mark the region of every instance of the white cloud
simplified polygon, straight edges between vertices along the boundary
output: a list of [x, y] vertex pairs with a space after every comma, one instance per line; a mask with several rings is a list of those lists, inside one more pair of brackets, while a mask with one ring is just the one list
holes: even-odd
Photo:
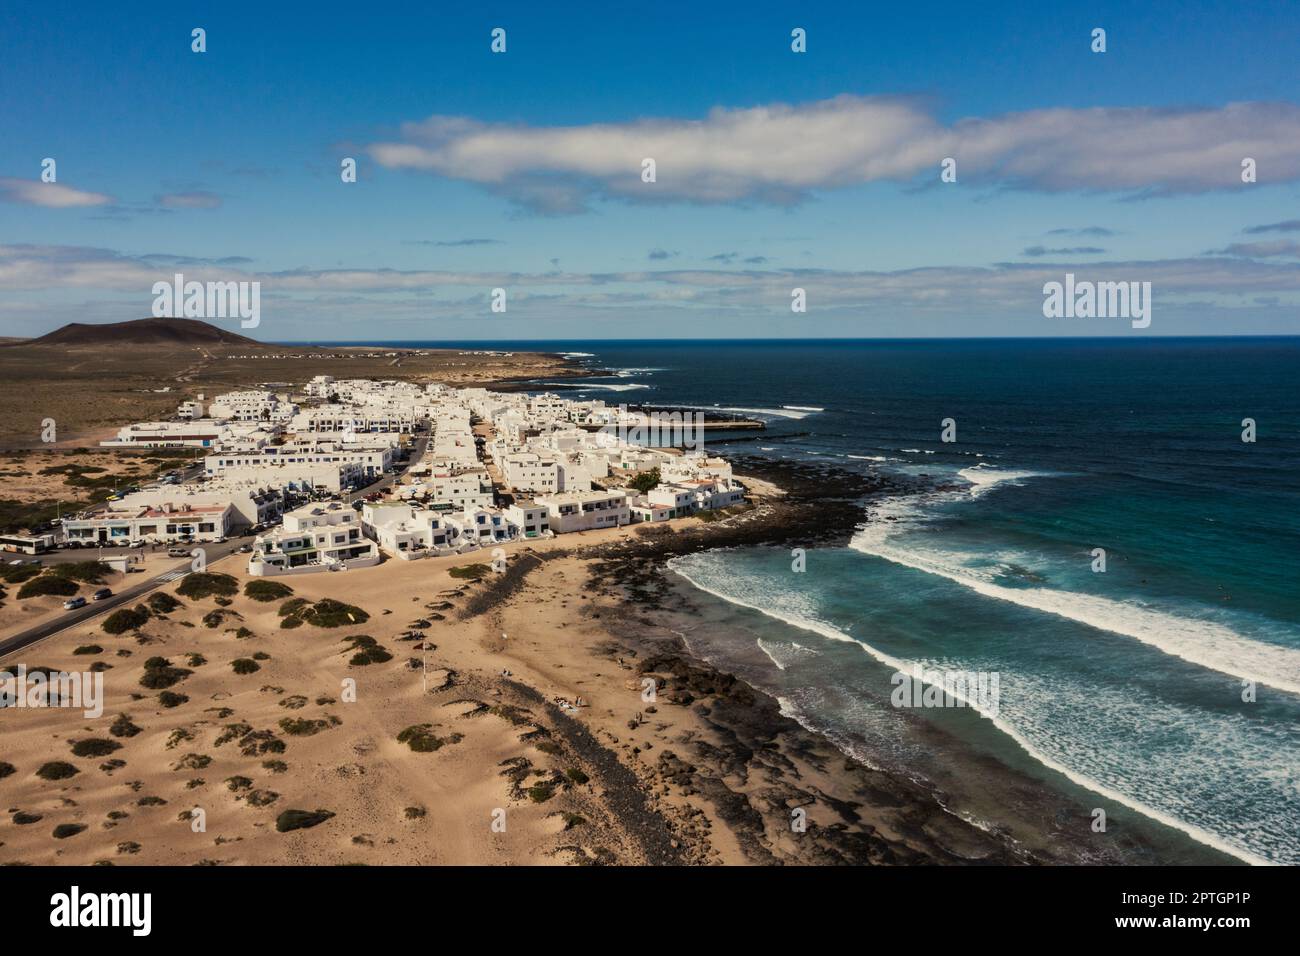
[[[712, 110], [705, 119], [655, 119], [561, 127], [490, 124], [462, 117], [435, 116], [401, 126], [401, 141], [375, 143], [367, 151], [384, 167], [421, 171], [474, 182], [548, 212], [579, 212], [589, 196], [716, 203], [743, 201], [794, 203], [810, 192], [881, 180], [910, 181], [921, 175], [937, 179], [942, 158], [957, 158], [959, 183], [1050, 191], [1105, 191], [1141, 194], [1191, 193], [1241, 187], [1241, 162], [1246, 156], [1257, 160], [1260, 184], [1300, 179], [1300, 107], [1290, 103], [1244, 102], [1213, 108], [1164, 109], [1144, 108], [1044, 109], [941, 124], [914, 98], [841, 96], [815, 103]], [[646, 156], [656, 160], [657, 182], [641, 182], [641, 163]]]
[[0, 176], [0, 199], [10, 202], [53, 208], [70, 208], [106, 205], [113, 202], [112, 196], [79, 190], [60, 184]]

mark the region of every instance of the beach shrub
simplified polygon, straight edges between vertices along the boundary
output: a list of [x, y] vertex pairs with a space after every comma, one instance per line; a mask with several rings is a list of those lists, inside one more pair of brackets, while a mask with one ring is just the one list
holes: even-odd
[[193, 600], [216, 596], [229, 597], [236, 595], [239, 589], [237, 580], [232, 575], [216, 572], [193, 572], [184, 577], [177, 588], [177, 593]]
[[296, 616], [286, 616], [281, 621], [280, 627], [283, 629], [292, 629], [300, 627], [303, 625], [302, 619]]
[[260, 670], [260, 665], [256, 662], [247, 658], [241, 658], [232, 661], [232, 670], [238, 675], [246, 675], [254, 673]]
[[140, 798], [137, 802], [137, 806], [144, 807], [166, 805], [167, 801], [163, 798], [151, 795]]
[[276, 830], [282, 833], [294, 830], [315, 827], [336, 815], [331, 811], [319, 809], [315, 811], [310, 811], [291, 809], [280, 813], [276, 820]]
[[66, 779], [79, 773], [78, 769], [69, 763], [62, 761], [52, 761], [44, 764], [36, 771], [36, 775], [42, 779], [52, 781]]
[[564, 830], [567, 831], [583, 825], [587, 822], [584, 817], [578, 814], [570, 812], [565, 812], [561, 814], [564, 824]]
[[565, 773], [569, 780], [574, 783], [579, 785], [588, 783], [589, 779], [588, 775], [580, 769], [576, 768], [567, 768]]
[[108, 616], [101, 624], [102, 629], [108, 634], [119, 635], [128, 631], [139, 629], [148, 621], [150, 614], [149, 610], [142, 604], [134, 608], [120, 608]]
[[358, 651], [350, 659], [349, 663], [354, 666], [364, 666], [377, 663], [382, 663], [392, 660], [392, 654], [378, 644], [374, 638], [367, 635], [357, 635], [346, 639], [349, 644], [349, 648]]
[[252, 787], [252, 779], [242, 776], [232, 776], [225, 781], [229, 790], [235, 792]]
[[284, 733], [293, 736], [311, 736], [340, 724], [342, 720], [332, 715], [322, 719], [300, 718], [282, 718], [279, 722], [279, 726]]
[[340, 627], [365, 623], [369, 618], [369, 614], [358, 607], [329, 598], [325, 598], [311, 606], [303, 609], [298, 614], [305, 622], [317, 627], [328, 628]]
[[20, 584], [29, 580], [42, 573], [42, 567], [38, 565], [27, 564], [18, 566], [0, 565], [0, 579], [9, 584]]
[[281, 616], [297, 615], [311, 603], [306, 598], [294, 598], [284, 602], [279, 608], [277, 613]]
[[74, 823], [64, 823], [55, 827], [52, 834], [55, 839], [64, 839], [78, 834], [87, 829], [87, 825]]
[[280, 795], [277, 793], [268, 789], [255, 789], [246, 795], [245, 799], [250, 806], [259, 807], [268, 806], [278, 800]]
[[192, 652], [187, 654], [187, 658], [186, 662], [189, 667], [194, 668], [203, 666], [207, 663], [207, 659], [200, 653]]
[[21, 811], [17, 811], [12, 814], [11, 821], [17, 825], [28, 825], [36, 823], [43, 819], [43, 815]]
[[288, 597], [294, 593], [292, 588], [280, 582], [264, 579], [256, 579], [247, 582], [244, 588], [244, 595], [256, 601], [263, 602], [268, 602]]
[[5, 761], [0, 761], [0, 780], [17, 772], [15, 766]]
[[73, 581], [63, 577], [52, 575], [44, 575], [32, 579], [23, 584], [18, 592], [18, 599], [45, 596], [59, 596], [66, 597], [76, 595], [79, 589], [77, 584]]
[[57, 564], [49, 567], [48, 574], [86, 584], [102, 584], [105, 576], [110, 570], [108, 566], [96, 560], [90, 560]]
[[119, 714], [115, 719], [108, 731], [114, 736], [121, 737], [133, 737], [141, 732], [141, 728], [133, 723], [127, 714]]
[[270, 772], [278, 774], [286, 772], [289, 766], [284, 761], [271, 759], [273, 760], [267, 760], [262, 763], [262, 767]]
[[102, 738], [89, 738], [73, 742], [71, 747], [73, 755], [79, 757], [105, 757], [121, 748], [121, 744], [114, 741]]
[[104, 649], [99, 645], [91, 644], [78, 646], [74, 651], [74, 655], [94, 655], [101, 654]]
[[165, 592], [160, 591], [152, 594], [148, 600], [148, 606], [155, 614], [168, 614], [184, 606], [182, 602], [178, 601], [175, 597]]
[[554, 788], [552, 784], [548, 782], [542, 782], [534, 785], [528, 789], [527, 793], [532, 802], [541, 803], [551, 799], [554, 794]]
[[192, 674], [191, 670], [184, 668], [173, 667], [168, 659], [155, 656], [145, 662], [145, 671], [140, 680], [141, 686], [154, 690], [161, 690], [172, 686]]
[[399, 733], [397, 739], [399, 743], [405, 743], [413, 752], [435, 752], [452, 740], [440, 737], [433, 732], [433, 725], [428, 723], [409, 726]]
[[450, 576], [457, 579], [466, 579], [476, 581], [491, 572], [491, 566], [479, 563], [464, 566], [454, 567], [449, 570]]
[[176, 693], [169, 691], [163, 691], [158, 696], [159, 704], [165, 708], [173, 708], [188, 702], [188, 695]]

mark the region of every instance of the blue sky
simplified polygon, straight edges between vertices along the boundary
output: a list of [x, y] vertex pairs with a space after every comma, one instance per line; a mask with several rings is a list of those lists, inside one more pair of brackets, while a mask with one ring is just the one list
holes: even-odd
[[[1128, 322], [1043, 318], [1042, 283], [1070, 272], [1099, 281], [1151, 281], [1154, 306], [1150, 334], [1300, 332], [1300, 10], [1295, 3], [1037, 3], [647, 5], [385, 5], [123, 4], [112, 8], [12, 5], [0, 17], [0, 335], [38, 335], [68, 321], [115, 321], [149, 315], [155, 279], [260, 281], [263, 337], [271, 340], [1127, 334]], [[1239, 157], [1256, 153], [1258, 182], [1240, 183]], [[638, 158], [656, 153], [657, 182], [641, 183]], [[43, 157], [57, 159], [57, 188], [39, 182]], [[939, 183], [939, 161], [957, 158], [957, 183]], [[340, 182], [341, 158], [358, 160], [359, 182]], [[507, 289], [507, 312], [489, 311], [490, 289]], [[791, 288], [806, 289], [808, 312], [790, 312]], [[1090, 52], [1092, 28], [1106, 28], [1107, 52]], [[790, 51], [792, 28], [807, 30], [807, 53]], [[191, 28], [207, 30], [207, 52], [191, 52]], [[492, 28], [507, 30], [506, 53], [490, 52]]]

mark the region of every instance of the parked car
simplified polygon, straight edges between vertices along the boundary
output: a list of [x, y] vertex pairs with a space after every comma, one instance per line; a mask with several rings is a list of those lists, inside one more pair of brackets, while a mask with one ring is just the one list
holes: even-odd
[[112, 596], [114, 592], [109, 588], [105, 587], [97, 590], [93, 593], [92, 598], [93, 601], [98, 601], [106, 599]]
[[251, 553], [253, 549], [252, 545], [246, 544], [238, 549], [239, 553]]
[[80, 596], [77, 596], [64, 602], [63, 607], [66, 610], [71, 610], [80, 608], [86, 606], [87, 602], [85, 598]]
[[189, 552], [186, 548], [180, 547], [173, 547], [168, 549], [167, 554], [170, 557], [189, 557]]

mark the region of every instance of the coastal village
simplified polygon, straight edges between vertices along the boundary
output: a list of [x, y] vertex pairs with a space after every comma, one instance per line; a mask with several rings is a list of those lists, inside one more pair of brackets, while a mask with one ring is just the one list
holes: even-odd
[[493, 549], [521, 541], [645, 522], [662, 522], [741, 504], [745, 493], [726, 460], [703, 454], [703, 415], [630, 411], [595, 400], [387, 380], [348, 379], [317, 374], [299, 393], [278, 385], [182, 401], [173, 420], [131, 423], [100, 446], [119, 449], [195, 449], [194, 474], [173, 473], [161, 481], [116, 495], [101, 509], [62, 519], [60, 543], [71, 548], [151, 548], [219, 542], [247, 534], [248, 572], [255, 576], [293, 575], [371, 566], [387, 558], [405, 561]]

